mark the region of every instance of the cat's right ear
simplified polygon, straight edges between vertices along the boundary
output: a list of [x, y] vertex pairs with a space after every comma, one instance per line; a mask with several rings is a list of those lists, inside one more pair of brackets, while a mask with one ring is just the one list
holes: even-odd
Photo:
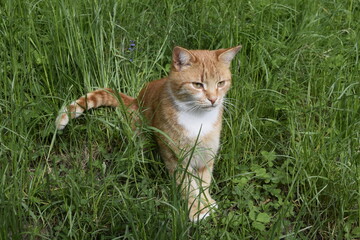
[[220, 49], [216, 51], [217, 56], [218, 54], [218, 59], [225, 64], [230, 66], [230, 64], [232, 60], [235, 56], [240, 50], [243, 47], [240, 45], [235, 47], [226, 49]]
[[196, 59], [194, 55], [188, 50], [184, 48], [177, 46], [173, 49], [172, 60], [172, 64], [174, 68], [178, 71], [180, 71], [189, 66], [196, 61]]

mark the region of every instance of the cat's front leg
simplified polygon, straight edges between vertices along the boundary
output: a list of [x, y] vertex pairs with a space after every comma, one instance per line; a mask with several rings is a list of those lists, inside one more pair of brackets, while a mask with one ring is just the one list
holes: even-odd
[[212, 198], [210, 194], [210, 187], [212, 179], [213, 163], [213, 159], [210, 163], [209, 161], [207, 165], [202, 167], [197, 170], [197, 175], [199, 176], [200, 182], [199, 186], [202, 193], [203, 193], [203, 197], [209, 204], [213, 206], [216, 205], [216, 201], [213, 199]]
[[215, 202], [211, 197], [207, 197], [208, 189], [202, 186], [202, 181], [199, 176], [198, 171], [189, 166], [184, 167], [176, 170], [176, 181], [179, 186], [181, 186], [181, 194], [186, 201], [187, 199], [189, 214], [189, 219], [195, 222], [203, 219], [209, 216], [210, 212], [209, 206]]
[[197, 184], [198, 189], [197, 194], [198, 194], [195, 198], [191, 199], [189, 197], [189, 216], [192, 221], [196, 221], [204, 219], [210, 215], [211, 211], [217, 208], [216, 202], [211, 196], [209, 191], [211, 183], [212, 177], [213, 164], [213, 160], [202, 167], [195, 170], [195, 174], [192, 176], [192, 180]]
[[[186, 159], [179, 164], [178, 158], [175, 157], [171, 151], [168, 151], [166, 147], [162, 145], [164, 143], [159, 142], [161, 154], [170, 175], [175, 176], [177, 185], [180, 186], [182, 198], [188, 202], [189, 219], [194, 222], [205, 218], [209, 216], [212, 209], [217, 207], [215, 200], [210, 196], [209, 189], [211, 183], [214, 160], [210, 155], [194, 155], [192, 160]], [[210, 159], [211, 159], [206, 161], [203, 159]]]

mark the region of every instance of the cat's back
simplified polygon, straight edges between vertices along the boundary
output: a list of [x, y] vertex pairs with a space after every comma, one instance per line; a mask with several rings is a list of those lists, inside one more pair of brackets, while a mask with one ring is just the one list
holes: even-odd
[[137, 98], [138, 103], [142, 106], [145, 107], [149, 107], [154, 102], [159, 99], [159, 93], [163, 92], [163, 90], [167, 80], [169, 80], [167, 78], [164, 78], [156, 80], [150, 82], [146, 84], [140, 92]]
[[158, 108], [159, 103], [161, 103], [162, 99], [164, 96], [165, 89], [168, 78], [164, 78], [156, 80], [150, 82], [144, 86], [142, 90], [140, 92], [137, 98], [138, 105], [139, 105], [143, 113], [148, 120], [151, 121], [151, 117]]

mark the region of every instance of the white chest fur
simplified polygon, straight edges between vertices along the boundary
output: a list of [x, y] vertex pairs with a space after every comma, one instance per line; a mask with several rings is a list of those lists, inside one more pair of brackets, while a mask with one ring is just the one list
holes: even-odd
[[214, 128], [216, 123], [219, 120], [220, 108], [219, 106], [207, 111], [200, 110], [196, 111], [179, 111], [178, 116], [178, 123], [186, 130], [189, 137], [196, 137], [199, 135], [200, 137], [205, 135], [211, 132]]

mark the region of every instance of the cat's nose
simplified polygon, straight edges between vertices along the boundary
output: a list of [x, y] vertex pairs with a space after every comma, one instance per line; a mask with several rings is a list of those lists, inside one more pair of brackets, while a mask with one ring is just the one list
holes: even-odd
[[210, 104], [214, 105], [215, 101], [216, 103], [217, 97], [208, 97], [208, 100], [212, 103]]

